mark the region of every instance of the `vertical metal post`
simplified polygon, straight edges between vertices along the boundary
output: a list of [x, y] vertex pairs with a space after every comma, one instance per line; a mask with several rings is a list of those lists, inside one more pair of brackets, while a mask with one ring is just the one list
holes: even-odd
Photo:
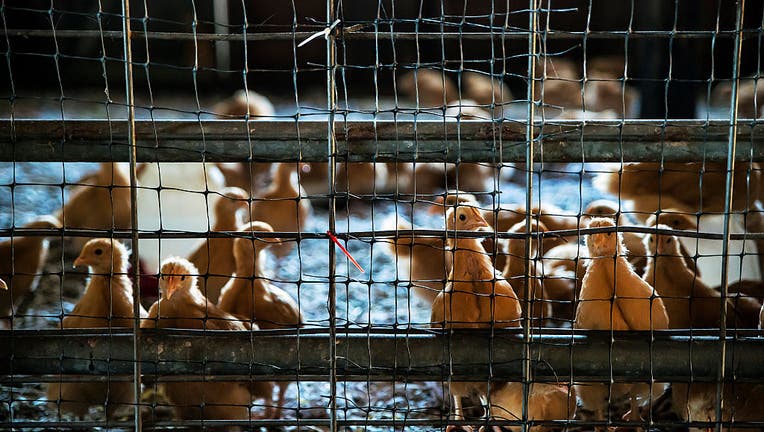
[[[228, 1], [217, 1], [213, 3], [214, 31], [219, 34], [228, 34], [229, 12]], [[216, 66], [219, 70], [219, 74], [223, 75], [222, 71], [226, 71], [230, 69], [230, 41], [218, 40], [215, 44]]]
[[131, 40], [132, 36], [131, 32], [129, 0], [122, 0], [123, 30], [123, 44], [125, 71], [125, 94], [128, 118], [128, 143], [130, 147], [129, 158], [130, 172], [130, 187], [132, 247], [131, 262], [133, 273], [133, 304], [134, 322], [133, 355], [135, 360], [133, 366], [134, 406], [134, 427], [137, 432], [142, 430], [141, 412], [140, 408], [141, 390], [140, 343], [140, 312], [141, 308], [140, 295], [139, 257], [138, 234], [137, 201], [137, 151], [135, 131], [135, 111], [133, 87]]
[[[336, 102], [335, 75], [335, 42], [333, 34], [329, 31], [326, 38], [326, 55], [327, 109], [328, 113], [327, 126], [327, 138], [329, 197], [329, 229], [331, 233], [336, 233], [336, 193], [335, 186], [336, 164], [336, 146], [334, 130]], [[336, 250], [333, 241], [328, 241], [329, 252], [329, 289], [327, 302], [329, 318], [330, 344], [329, 348], [330, 384], [330, 399], [329, 403], [330, 415], [330, 432], [337, 432], [337, 405], [336, 401], [337, 387], [336, 364], [336, 283]], [[328, 29], [334, 21], [335, 13], [334, 0], [326, 0], [326, 22]]]
[[722, 426], [723, 396], [726, 362], [726, 319], [727, 315], [726, 302], [728, 294], [728, 278], [730, 230], [731, 216], [733, 197], [738, 111], [738, 87], [740, 76], [739, 70], [742, 47], [742, 34], [745, 0], [738, 0], [737, 4], [736, 19], [735, 48], [733, 55], [732, 83], [730, 103], [730, 117], [726, 174], [726, 187], [724, 209], [724, 217], [721, 278], [720, 325], [719, 335], [720, 339], [720, 359], [717, 373], [716, 406], [716, 431], [721, 432]]
[[528, 432], [528, 406], [530, 387], [532, 379], [530, 339], [531, 333], [531, 300], [530, 296], [531, 266], [530, 260], [531, 254], [531, 244], [532, 216], [531, 212], [533, 196], [533, 179], [535, 124], [535, 78], [537, 47], [537, 24], [538, 0], [529, 0], [529, 28], [528, 51], [528, 86], [527, 95], [528, 99], [526, 137], [527, 142], [526, 153], [526, 234], [524, 249], [524, 276], [525, 284], [523, 293], [525, 306], [523, 316], [523, 384], [522, 407], [522, 432]]

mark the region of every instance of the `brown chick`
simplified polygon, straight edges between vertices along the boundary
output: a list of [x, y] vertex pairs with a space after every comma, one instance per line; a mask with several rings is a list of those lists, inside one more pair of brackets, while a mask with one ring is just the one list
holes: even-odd
[[[86, 243], [78, 257], [74, 262], [75, 267], [85, 265], [91, 269], [90, 276], [85, 292], [73, 310], [62, 321], [62, 328], [132, 328], [135, 324], [133, 304], [133, 286], [127, 275], [128, 259], [129, 253], [123, 244], [114, 239], [93, 239]], [[50, 383], [47, 390], [47, 400], [56, 401], [60, 410], [82, 417], [87, 413], [90, 406], [105, 404], [107, 416], [114, 417], [116, 410], [134, 403], [134, 388], [131, 382], [100, 382], [96, 383]], [[146, 317], [146, 311], [140, 306], [141, 317]]]
[[[453, 254], [453, 264], [446, 287], [436, 298], [433, 303], [431, 317], [431, 326], [437, 328], [492, 328], [519, 327], [522, 314], [520, 303], [511, 285], [498, 274], [478, 239], [468, 238], [457, 238], [448, 240]], [[447, 230], [456, 230], [475, 231], [488, 225], [477, 208], [463, 206], [449, 209], [447, 213]], [[461, 398], [477, 392], [485, 406], [488, 394], [487, 382], [452, 382], [451, 387], [454, 413], [457, 420], [464, 419]]]
[[[751, 119], [760, 118], [764, 112], [764, 84], [753, 78], [741, 79], [738, 88], [738, 117]], [[716, 85], [711, 93], [710, 105], [720, 107], [730, 108], [731, 104], [731, 93], [732, 91], [731, 82], [724, 82]]]
[[[44, 237], [39, 236], [33, 237], [16, 237], [0, 242], [0, 275], [8, 284], [5, 290], [0, 292], [0, 327], [10, 328], [12, 323], [12, 317], [15, 308], [23, 298], [36, 287], [37, 281], [48, 254], [48, 240]], [[61, 228], [61, 223], [52, 216], [42, 216], [24, 226], [24, 228], [35, 229], [42, 229]]]
[[512, 101], [513, 97], [511, 91], [507, 85], [503, 83], [500, 79], [475, 72], [468, 71], [463, 73], [461, 78], [464, 89], [463, 96], [474, 101], [492, 111], [494, 118], [502, 118], [507, 104]]
[[[100, 168], [97, 172], [87, 175], [81, 185], [73, 187], [68, 199], [62, 208], [53, 215], [67, 228], [108, 230], [115, 229], [131, 229], [130, 179], [126, 171], [117, 163], [101, 163]], [[76, 246], [82, 246], [88, 239], [77, 237], [74, 241]]]
[[545, 106], [550, 106], [544, 110], [553, 112], [563, 108], [581, 109], [583, 104], [581, 84], [580, 71], [573, 62], [560, 58], [545, 57], [543, 61], [538, 63], [535, 70], [535, 77], [534, 82], [536, 99], [543, 100]]
[[[188, 256], [188, 260], [200, 271], [199, 288], [211, 302], [217, 303], [222, 288], [228, 281], [236, 269], [233, 248], [234, 239], [226, 238], [211, 238], [202, 240], [196, 250]], [[237, 231], [240, 224], [237, 210], [248, 208], [247, 194], [243, 189], [230, 187], [221, 191], [222, 197], [215, 203], [215, 224], [211, 230], [216, 232], [225, 231]]]
[[[720, 316], [721, 296], [719, 292], [705, 285], [688, 266], [680, 248], [680, 243], [677, 237], [669, 235], [649, 235], [646, 241], [650, 254], [645, 280], [654, 286], [664, 303], [670, 320], [670, 328], [680, 329], [703, 328], [720, 328]], [[761, 306], [755, 299], [745, 296], [735, 296], [726, 301], [728, 310], [726, 324], [731, 328], [755, 328], [758, 324], [758, 312]], [[661, 229], [671, 229], [663, 224], [656, 226]], [[744, 307], [748, 302], [750, 306]]]
[[254, 195], [261, 189], [266, 187], [270, 177], [272, 163], [260, 163], [256, 162], [248, 163], [230, 162], [228, 163], [216, 163], [215, 165], [224, 177], [225, 185], [229, 187], [237, 187], [247, 192], [248, 196]]
[[435, 70], [422, 68], [403, 74], [398, 80], [398, 90], [403, 94], [418, 102], [419, 108], [426, 108], [443, 107], [458, 99], [458, 89], [454, 83], [444, 72]]
[[[258, 256], [262, 250], [278, 239], [264, 239], [264, 245], [258, 240], [238, 238], [234, 241], [234, 254], [236, 266], [235, 277], [231, 279], [223, 289], [220, 299], [219, 306], [222, 310], [255, 323], [260, 329], [273, 329], [296, 328], [302, 325], [303, 321], [298, 304], [286, 291], [270, 283], [259, 269], [258, 262]], [[278, 382], [279, 388], [278, 398], [275, 402], [273, 410], [269, 409], [268, 418], [280, 418], [289, 382]], [[265, 223], [256, 221], [243, 226], [240, 231], [251, 232], [273, 232], [272, 227]]]
[[[660, 224], [665, 225], [675, 230], [690, 230], [697, 231], [698, 227], [696, 219], [675, 209], [668, 209], [656, 215], [650, 215], [645, 222], [645, 226], [650, 227], [654, 227]], [[692, 257], [697, 254], [691, 254], [680, 240], [679, 247], [682, 256], [688, 269], [694, 273], [696, 277], [700, 278], [701, 274], [696, 262]]]
[[[664, 303], [651, 286], [635, 273], [632, 267], [623, 255], [625, 253], [621, 238], [617, 233], [590, 234], [586, 240], [591, 260], [584, 277], [574, 325], [575, 329], [616, 330], [650, 330], [665, 329], [669, 327], [669, 320]], [[652, 401], [663, 392], [663, 384], [612, 384], [610, 390], [613, 397], [629, 397], [631, 401], [631, 420], [639, 420], [639, 398]], [[586, 385], [577, 385], [576, 392], [583, 408], [593, 411], [596, 420], [604, 420], [609, 396], [608, 385], [591, 383]], [[594, 218], [588, 228], [615, 227], [614, 221], [608, 218]]]
[[[561, 421], [573, 418], [576, 405], [576, 399], [574, 387], [563, 385], [540, 383], [531, 383], [528, 397], [528, 421]], [[490, 398], [492, 419], [509, 421], [522, 419], [523, 384], [516, 382], [498, 383], [491, 388]], [[490, 429], [496, 432], [506, 430], [517, 432], [522, 430], [521, 426], [494, 426]], [[528, 429], [532, 432], [542, 432], [556, 430], [556, 428], [545, 426], [533, 426]], [[481, 428], [481, 432], [486, 429]]]
[[233, 96], [213, 106], [212, 111], [218, 118], [239, 117], [243, 117], [248, 115], [252, 117], [273, 116], [275, 113], [275, 108], [268, 98], [251, 90], [246, 90], [242, 89], [235, 92]]
[[[161, 291], [161, 298], [150, 308], [147, 319], [141, 322], [141, 328], [170, 328], [216, 330], [256, 330], [257, 326], [240, 319], [224, 311], [208, 300], [196, 286], [198, 270], [189, 262], [183, 258], [173, 257], [165, 260], [161, 265], [159, 286]], [[270, 402], [273, 394], [273, 384], [269, 382], [252, 382], [249, 387], [237, 382], [185, 382], [171, 383], [163, 383], [165, 394], [173, 405], [177, 418], [188, 420], [231, 419], [250, 419], [249, 406], [251, 398], [260, 397]]]
[[[617, 221], [617, 226], [622, 226], [629, 225], [617, 202], [602, 199], [591, 202], [584, 211], [584, 218], [582, 218], [582, 224], [587, 224], [591, 218], [600, 217], [610, 217]], [[632, 265], [638, 274], [643, 274], [647, 259], [647, 250], [643, 242], [644, 236], [638, 233], [628, 232], [623, 232], [622, 237], [627, 253], [627, 259]]]
[[[537, 272], [539, 271], [536, 264], [537, 240], [531, 238], [531, 257], [525, 257], [525, 239], [508, 239], [508, 253], [509, 257], [503, 270], [503, 275], [511, 284], [519, 298], [522, 306], [526, 305], [524, 296], [526, 291], [525, 276], [525, 260], [531, 260], [527, 291], [530, 296], [532, 306], [530, 315], [534, 324], [541, 326], [550, 326], [553, 315], [552, 303], [547, 301], [540, 276]], [[519, 222], [509, 229], [508, 233], [526, 233], [526, 222]], [[547, 230], [544, 224], [535, 220], [531, 232], [546, 232]]]
[[[759, 395], [764, 394], [764, 384], [736, 383], [732, 384], [728, 383], [724, 385], [722, 397], [722, 415], [720, 420], [725, 423], [720, 430], [734, 432], [744, 432], [754, 430], [746, 427], [728, 427], [729, 422], [746, 422], [761, 421], [762, 417]], [[716, 396], [717, 387], [716, 383], [693, 382], [689, 385], [676, 383], [672, 384], [673, 403], [678, 415], [685, 421], [692, 422], [701, 422], [716, 421], [716, 407], [719, 402]], [[707, 432], [709, 428], [692, 428], [688, 431], [697, 432]]]
[[386, 189], [386, 185], [388, 177], [388, 169], [386, 164], [382, 163], [362, 163], [354, 162], [352, 163], [342, 163], [337, 166], [335, 181], [336, 191], [341, 192], [348, 192], [353, 195], [369, 195], [382, 192]]
[[[432, 304], [438, 294], [444, 289], [452, 264], [452, 254], [446, 251], [444, 239], [436, 237], [418, 237], [400, 236], [389, 243], [389, 249], [396, 259], [398, 278], [410, 282], [411, 291], [428, 305]], [[409, 230], [411, 226], [403, 222], [398, 222], [398, 230]]]
[[586, 111], [601, 112], [614, 112], [618, 118], [632, 117], [632, 113], [631, 108], [637, 95], [635, 90], [628, 86], [624, 85], [620, 76], [598, 70], [591, 70], [587, 75], [584, 87], [584, 108]]
[[[698, 213], [723, 212], [724, 208], [726, 169], [722, 163], [663, 163], [663, 173], [660, 163], [642, 162], [624, 164], [620, 177], [618, 172], [602, 173], [598, 175], [594, 182], [595, 187], [604, 192], [619, 196], [621, 200], [631, 202], [637, 219], [642, 221], [659, 210], [675, 209], [685, 213]], [[735, 189], [732, 210], [737, 211], [745, 210], [753, 206], [751, 197], [759, 196], [760, 171], [757, 164], [741, 163], [736, 166], [734, 178]]]
[[[250, 213], [250, 220], [266, 222], [275, 230], [281, 232], [299, 232], [304, 228], [311, 212], [311, 208], [309, 200], [305, 198], [300, 188], [293, 183], [292, 175], [295, 171], [297, 165], [289, 163], [280, 163], [276, 165], [276, 171], [271, 185], [260, 198], [252, 202]], [[293, 248], [294, 242], [282, 242], [281, 244], [272, 246], [273, 253], [278, 257], [283, 257]]]

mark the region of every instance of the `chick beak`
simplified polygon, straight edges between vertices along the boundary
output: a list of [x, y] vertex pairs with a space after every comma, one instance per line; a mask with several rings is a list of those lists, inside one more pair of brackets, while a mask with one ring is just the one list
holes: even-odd
[[176, 291], [179, 286], [180, 282], [178, 278], [173, 276], [169, 277], [166, 286], [167, 298], [170, 299]]
[[88, 264], [87, 259], [80, 255], [74, 260], [73, 265], [75, 267], [83, 266], [87, 266]]

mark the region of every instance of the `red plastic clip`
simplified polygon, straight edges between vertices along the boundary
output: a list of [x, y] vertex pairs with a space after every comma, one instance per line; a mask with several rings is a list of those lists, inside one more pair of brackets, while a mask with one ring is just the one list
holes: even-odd
[[358, 263], [352, 256], [345, 247], [344, 248], [337, 238], [331, 231], [327, 230], [326, 232], [329, 237], [341, 250], [350, 260], [358, 269], [361, 273], [365, 273], [364, 269]]

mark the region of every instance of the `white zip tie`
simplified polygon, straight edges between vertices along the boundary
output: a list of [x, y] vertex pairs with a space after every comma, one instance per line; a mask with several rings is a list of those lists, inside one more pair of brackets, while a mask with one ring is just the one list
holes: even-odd
[[311, 41], [321, 36], [328, 40], [328, 37], [331, 32], [341, 21], [340, 19], [337, 19], [328, 27], [320, 31], [313, 34], [296, 46], [299, 48], [305, 45]]

